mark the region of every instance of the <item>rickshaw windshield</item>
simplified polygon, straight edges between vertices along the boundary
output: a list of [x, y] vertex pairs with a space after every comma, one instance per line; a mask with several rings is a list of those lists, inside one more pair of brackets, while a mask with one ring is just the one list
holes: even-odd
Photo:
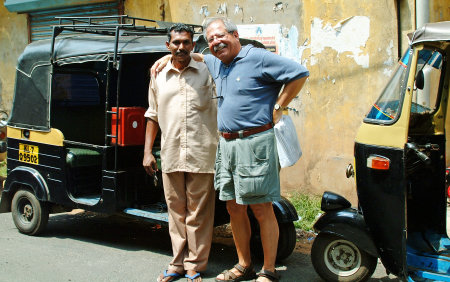
[[407, 72], [407, 65], [409, 60], [410, 54], [410, 49], [408, 49], [404, 56], [400, 61], [391, 79], [386, 86], [378, 99], [372, 106], [364, 121], [370, 123], [393, 123], [396, 119], [400, 112], [401, 107], [402, 89], [405, 85], [405, 79]]

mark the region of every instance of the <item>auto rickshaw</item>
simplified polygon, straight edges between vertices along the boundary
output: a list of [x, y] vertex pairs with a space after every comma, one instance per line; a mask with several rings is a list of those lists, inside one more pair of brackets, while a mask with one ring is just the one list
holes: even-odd
[[[156, 60], [170, 52], [166, 49], [167, 29], [172, 23], [142, 19], [122, 15], [103, 17], [59, 17], [59, 25], [54, 26], [52, 38], [28, 44], [18, 61], [13, 105], [8, 123], [7, 150], [7, 175], [0, 203], [0, 212], [11, 212], [15, 224], [20, 232], [35, 236], [44, 231], [50, 214], [79, 208], [88, 211], [129, 216], [164, 225], [168, 222], [167, 206], [164, 199], [162, 178], [159, 172], [153, 177], [146, 174], [142, 166], [146, 122], [144, 115], [148, 102], [149, 69]], [[293, 221], [299, 219], [295, 210], [287, 198], [273, 204], [280, 231], [278, 259], [284, 259], [292, 253], [296, 240]], [[224, 202], [216, 200], [215, 225], [221, 225], [229, 221]], [[201, 35], [201, 26], [191, 25], [196, 32], [197, 50], [206, 50], [206, 42]], [[252, 245], [259, 246], [259, 236], [253, 235]], [[256, 221], [252, 219], [252, 228], [258, 230]], [[160, 137], [157, 137], [154, 148], [158, 149]], [[156, 26], [137, 25], [143, 22]], [[161, 161], [156, 151], [157, 162]]]
[[314, 268], [325, 281], [365, 281], [373, 274], [379, 258], [388, 272], [405, 281], [450, 281], [450, 242], [446, 230], [446, 212], [447, 206], [445, 180], [446, 170], [446, 145], [445, 128], [448, 107], [450, 74], [450, 22], [429, 23], [413, 33], [410, 39], [410, 46], [387, 85], [364, 119], [356, 137], [354, 148], [354, 164], [347, 167], [347, 177], [355, 176], [358, 201], [358, 208], [352, 208], [350, 202], [341, 196], [331, 192], [324, 192], [321, 207], [324, 213], [313, 226], [318, 234], [312, 246], [311, 256]]

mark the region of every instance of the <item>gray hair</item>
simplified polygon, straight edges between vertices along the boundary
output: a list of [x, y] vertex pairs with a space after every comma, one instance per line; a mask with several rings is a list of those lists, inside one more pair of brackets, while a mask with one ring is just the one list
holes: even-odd
[[203, 24], [203, 35], [206, 40], [206, 31], [210, 24], [214, 23], [212, 22], [220, 21], [224, 24], [225, 28], [228, 33], [233, 33], [233, 32], [238, 30], [236, 24], [233, 23], [229, 18], [223, 17], [210, 17], [205, 20]]

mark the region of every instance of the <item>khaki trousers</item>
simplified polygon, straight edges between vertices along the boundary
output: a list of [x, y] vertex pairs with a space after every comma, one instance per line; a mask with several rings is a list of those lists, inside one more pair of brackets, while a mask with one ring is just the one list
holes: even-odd
[[188, 270], [193, 270], [200, 273], [206, 269], [211, 246], [214, 219], [215, 197], [215, 192], [213, 186], [213, 173], [207, 173], [171, 172], [173, 173], [163, 173], [163, 180], [165, 196], [168, 208], [169, 222], [169, 230], [172, 244], [173, 258], [169, 265], [169, 270], [181, 273]]

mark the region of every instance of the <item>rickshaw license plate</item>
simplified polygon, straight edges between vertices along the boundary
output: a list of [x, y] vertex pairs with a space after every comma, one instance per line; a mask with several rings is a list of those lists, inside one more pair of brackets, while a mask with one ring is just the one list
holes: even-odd
[[34, 164], [38, 164], [39, 162], [39, 147], [37, 146], [26, 144], [19, 143], [19, 161]]

